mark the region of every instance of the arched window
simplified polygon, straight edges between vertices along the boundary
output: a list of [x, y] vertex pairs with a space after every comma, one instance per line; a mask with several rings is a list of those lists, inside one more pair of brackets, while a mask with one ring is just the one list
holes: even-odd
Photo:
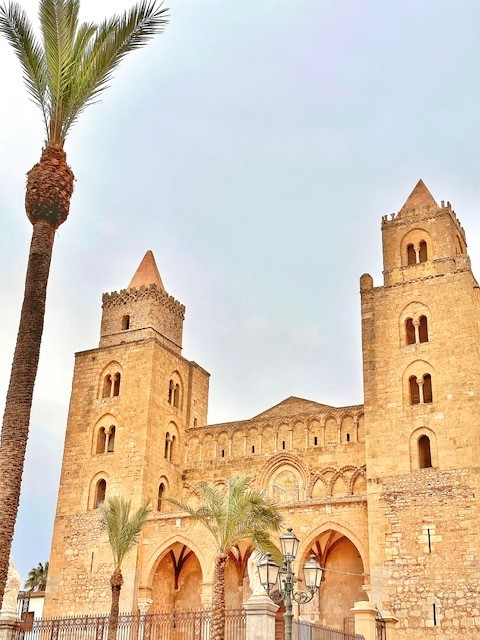
[[423, 377], [423, 390], [424, 402], [427, 403], [432, 403], [433, 401], [432, 386], [432, 382], [431, 375], [426, 373]]
[[106, 481], [103, 479], [99, 479], [96, 485], [94, 501], [93, 508], [97, 508], [105, 501], [106, 491]]
[[415, 344], [416, 340], [415, 331], [415, 329], [412, 318], [408, 318], [406, 321], [405, 325], [406, 331], [406, 341], [407, 345]]
[[167, 459], [168, 459], [169, 455], [170, 435], [169, 431], [168, 433], [167, 431], [165, 438], [164, 458]]
[[165, 494], [165, 486], [163, 482], [159, 484], [158, 494], [157, 505], [157, 509], [160, 513], [162, 511], [164, 492]]
[[170, 445], [169, 454], [169, 458], [168, 458], [171, 462], [174, 457], [174, 451], [176, 439], [177, 438], [173, 435], [172, 434]]
[[173, 403], [174, 407], [179, 408], [180, 406], [180, 385], [177, 383], [174, 388], [173, 401]]
[[105, 428], [101, 427], [98, 432], [97, 437], [96, 452], [97, 454], [101, 454], [105, 452], [106, 436]]
[[413, 406], [420, 403], [420, 396], [419, 387], [416, 376], [410, 376], [409, 380], [410, 396], [410, 402]]
[[432, 467], [431, 455], [431, 451], [430, 440], [428, 436], [422, 435], [418, 440], [418, 448], [419, 464], [419, 468], [428, 468]]
[[128, 330], [130, 327], [130, 316], [128, 315], [124, 315], [122, 318], [122, 330]]
[[102, 397], [106, 398], [110, 397], [112, 388], [112, 376], [110, 375], [106, 375], [104, 381]]
[[425, 240], [422, 240], [419, 245], [419, 262], [422, 263], [427, 261], [428, 259], [427, 244]]
[[111, 426], [110, 430], [108, 434], [108, 441], [107, 452], [114, 452], [115, 436], [116, 429], [115, 426]]
[[416, 258], [416, 254], [415, 249], [413, 244], [408, 244], [407, 247], [407, 263], [410, 267], [410, 265], [415, 265], [417, 261]]
[[168, 398], [168, 402], [171, 404], [173, 404], [174, 400], [174, 383], [172, 379], [171, 379], [169, 383], [169, 389]]
[[113, 391], [113, 396], [119, 396], [120, 389], [121, 375], [118, 371], [114, 376]]
[[423, 315], [420, 317], [419, 332], [419, 339], [420, 343], [428, 342], [428, 324], [427, 317]]

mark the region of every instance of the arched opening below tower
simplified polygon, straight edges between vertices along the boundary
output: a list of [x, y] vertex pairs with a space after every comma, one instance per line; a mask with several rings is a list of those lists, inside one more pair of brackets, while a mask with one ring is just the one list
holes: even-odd
[[[343, 534], [334, 530], [329, 530], [322, 533], [313, 543], [305, 556], [301, 561], [301, 566], [314, 553], [321, 566], [325, 568], [320, 589], [316, 594], [311, 602], [299, 607], [299, 616], [304, 619], [337, 628], [343, 628], [344, 618], [352, 616], [350, 610], [356, 601], [369, 599], [362, 588], [366, 581], [362, 559], [356, 546]], [[299, 580], [298, 587], [304, 589], [303, 584]], [[299, 578], [303, 580], [301, 569]]]
[[152, 590], [153, 603], [149, 613], [180, 611], [202, 610], [201, 598], [202, 586], [202, 572], [200, 564], [196, 555], [189, 547], [177, 541], [164, 554], [158, 565], [153, 579]]

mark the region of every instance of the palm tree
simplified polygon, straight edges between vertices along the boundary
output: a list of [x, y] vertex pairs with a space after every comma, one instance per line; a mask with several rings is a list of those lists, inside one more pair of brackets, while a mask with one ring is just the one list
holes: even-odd
[[283, 519], [277, 510], [274, 503], [264, 496], [263, 491], [250, 488], [250, 477], [233, 477], [228, 481], [226, 490], [222, 490], [212, 483], [200, 483], [199, 491], [202, 502], [199, 507], [195, 508], [171, 498], [168, 500], [190, 515], [194, 519], [202, 523], [213, 536], [216, 550], [213, 579], [212, 608], [211, 624], [212, 640], [224, 640], [225, 634], [225, 569], [229, 553], [234, 545], [245, 539], [252, 541], [254, 545], [266, 551], [277, 552], [270, 538], [269, 532], [274, 532], [280, 529]]
[[25, 11], [15, 2], [0, 6], [0, 29], [13, 48], [22, 66], [25, 84], [32, 100], [41, 109], [46, 131], [46, 138], [40, 161], [28, 172], [25, 203], [27, 216], [33, 228], [26, 278], [24, 297], [3, 420], [0, 455], [0, 603], [2, 599], [7, 576], [9, 556], [18, 507], [34, 386], [38, 364], [44, 319], [47, 284], [56, 229], [67, 219], [75, 176], [67, 163], [64, 145], [67, 134], [87, 106], [97, 101], [122, 59], [131, 51], [141, 47], [156, 33], [161, 31], [167, 20], [166, 10], [154, 0], [142, 0], [131, 9], [100, 24], [86, 23], [78, 24], [79, 0], [40, 0], [39, 9], [41, 40], [36, 37]]
[[49, 567], [49, 562], [47, 561], [44, 566], [42, 563], [38, 563], [38, 566], [31, 569], [29, 572], [27, 581], [25, 583], [25, 588], [31, 591], [45, 591], [46, 587], [48, 573]]
[[142, 506], [130, 516], [131, 502], [119, 497], [111, 497], [101, 508], [101, 514], [102, 522], [107, 532], [114, 562], [114, 570], [110, 580], [112, 596], [108, 635], [108, 640], [115, 640], [118, 622], [120, 591], [124, 582], [121, 570], [122, 562], [137, 541], [140, 533], [146, 522], [150, 510], [148, 504]]

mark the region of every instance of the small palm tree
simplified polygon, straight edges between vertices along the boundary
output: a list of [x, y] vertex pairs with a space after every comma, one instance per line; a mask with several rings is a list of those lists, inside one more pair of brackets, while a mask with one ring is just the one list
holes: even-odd
[[45, 591], [46, 587], [48, 573], [49, 567], [49, 562], [47, 561], [44, 566], [42, 563], [38, 563], [38, 566], [31, 569], [29, 572], [27, 581], [25, 583], [25, 588], [31, 591]]
[[168, 500], [187, 513], [194, 519], [202, 523], [212, 534], [216, 548], [213, 582], [211, 628], [212, 640], [224, 640], [225, 634], [225, 571], [228, 555], [234, 545], [245, 539], [252, 541], [254, 545], [265, 551], [277, 552], [270, 538], [270, 532], [275, 532], [280, 529], [283, 519], [277, 510], [274, 503], [267, 498], [262, 491], [250, 488], [250, 477], [233, 477], [228, 481], [226, 490], [222, 490], [212, 483], [200, 483], [199, 491], [202, 502], [199, 507], [195, 508], [171, 498]]
[[87, 106], [97, 101], [123, 58], [130, 52], [143, 46], [149, 38], [162, 29], [167, 20], [166, 9], [152, 0], [142, 0], [123, 15], [111, 17], [100, 24], [79, 23], [80, 0], [39, 0], [39, 11], [41, 39], [37, 38], [25, 11], [15, 2], [0, 6], [0, 30], [13, 48], [22, 66], [25, 84], [32, 100], [41, 110], [46, 132], [46, 137], [40, 161], [28, 172], [25, 203], [27, 216], [33, 227], [23, 302], [3, 420], [0, 451], [0, 596], [1, 603], [7, 577], [9, 556], [18, 507], [34, 387], [38, 365], [44, 320], [47, 284], [56, 229], [67, 219], [75, 176], [67, 163], [64, 148], [66, 136]]
[[112, 497], [102, 506], [100, 511], [103, 524], [107, 532], [114, 562], [114, 570], [110, 580], [112, 596], [110, 619], [109, 620], [108, 640], [115, 640], [118, 622], [120, 591], [124, 582], [121, 570], [122, 562], [137, 541], [138, 537], [146, 522], [150, 510], [148, 504], [141, 506], [138, 510], [131, 514], [131, 502], [119, 497]]

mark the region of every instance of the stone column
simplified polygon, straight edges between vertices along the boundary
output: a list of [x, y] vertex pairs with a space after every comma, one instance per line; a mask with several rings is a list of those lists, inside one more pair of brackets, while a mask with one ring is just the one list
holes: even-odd
[[138, 600], [137, 605], [140, 613], [139, 630], [138, 637], [137, 635], [138, 640], [143, 640], [145, 633], [145, 617], [150, 607], [153, 603], [153, 599], [149, 598], [142, 598]]
[[246, 640], [275, 640], [275, 615], [279, 606], [275, 604], [266, 593], [253, 593], [244, 605], [246, 613]]
[[423, 378], [418, 378], [416, 379], [419, 389], [419, 404], [424, 404], [424, 391], [423, 386], [424, 388], [424, 382]]
[[363, 636], [365, 640], [376, 640], [376, 623], [375, 621], [377, 612], [374, 604], [368, 601], [357, 601], [351, 611], [354, 617], [355, 627], [355, 633]]
[[12, 612], [9, 610], [0, 610], [0, 640], [10, 640], [13, 636], [14, 625], [17, 620], [16, 612]]
[[418, 320], [413, 320], [412, 323], [414, 327], [415, 337], [415, 343], [418, 344], [420, 343], [419, 329], [420, 325], [420, 321]]

